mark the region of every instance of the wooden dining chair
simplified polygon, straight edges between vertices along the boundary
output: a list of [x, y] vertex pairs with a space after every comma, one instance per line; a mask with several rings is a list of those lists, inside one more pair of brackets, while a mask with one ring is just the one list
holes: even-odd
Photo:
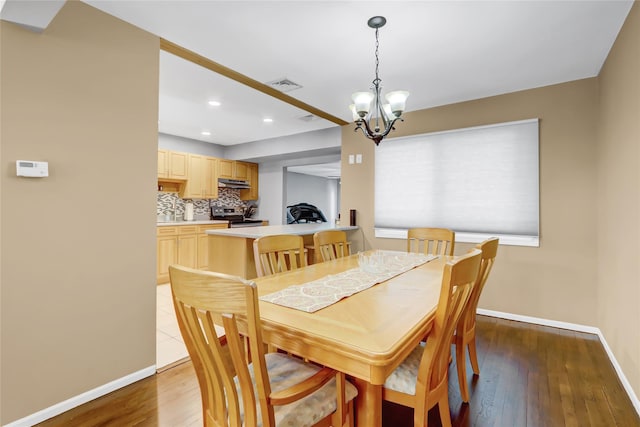
[[256, 268], [257, 276], [260, 277], [307, 266], [307, 261], [305, 251], [303, 237], [295, 235], [271, 235], [256, 239], [253, 244], [254, 250], [254, 257]]
[[454, 254], [455, 236], [455, 231], [444, 228], [410, 228], [407, 234], [407, 252], [414, 252], [435, 255], [447, 255], [451, 256]]
[[490, 238], [477, 245], [476, 248], [482, 251], [480, 270], [467, 304], [459, 321], [453, 339], [456, 349], [456, 361], [460, 391], [463, 402], [469, 402], [469, 392], [466, 374], [466, 366], [465, 349], [468, 348], [469, 356], [473, 371], [476, 376], [480, 373], [477, 357], [476, 342], [476, 312], [480, 296], [493, 265], [497, 254], [499, 238]]
[[[282, 353], [265, 353], [256, 284], [234, 276], [188, 268], [174, 265], [169, 267], [172, 296], [180, 330], [195, 368], [201, 392], [203, 417], [205, 427], [278, 426], [353, 426], [353, 400], [357, 394], [357, 389], [345, 379], [345, 375], [330, 368], [322, 368]], [[222, 346], [216, 335], [215, 325], [225, 327], [227, 346]], [[247, 361], [243, 336], [248, 338], [252, 361]]]
[[327, 230], [318, 232], [313, 235], [315, 259], [315, 262], [323, 262], [351, 255], [350, 254], [350, 246], [347, 241], [346, 232], [337, 230]]
[[481, 251], [474, 248], [471, 252], [457, 259], [447, 262], [444, 269], [439, 299], [432, 328], [426, 343], [422, 341], [403, 362], [386, 380], [382, 392], [383, 400], [414, 408], [414, 426], [426, 427], [428, 410], [438, 404], [442, 426], [451, 427], [451, 416], [449, 411], [448, 390], [448, 373], [451, 337], [460, 318], [478, 274], [481, 256]]

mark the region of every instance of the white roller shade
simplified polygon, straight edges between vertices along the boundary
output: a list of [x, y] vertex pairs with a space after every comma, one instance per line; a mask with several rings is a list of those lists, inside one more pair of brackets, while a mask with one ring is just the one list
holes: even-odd
[[457, 232], [485, 235], [511, 235], [537, 239], [539, 234], [539, 188], [538, 119], [528, 120], [385, 140], [375, 151], [375, 231], [402, 230], [414, 227], [447, 227]]

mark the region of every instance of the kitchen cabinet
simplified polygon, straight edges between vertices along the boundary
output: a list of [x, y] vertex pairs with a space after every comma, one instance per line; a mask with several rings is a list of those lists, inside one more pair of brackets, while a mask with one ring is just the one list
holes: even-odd
[[158, 150], [157, 155], [157, 174], [158, 178], [167, 178], [168, 172], [168, 150]]
[[167, 283], [169, 279], [168, 267], [173, 264], [177, 264], [192, 268], [196, 268], [197, 258], [197, 228], [194, 224], [193, 226], [167, 226], [157, 227], [157, 284]]
[[250, 182], [251, 189], [240, 191], [240, 199], [245, 200], [257, 200], [259, 195], [258, 188], [258, 165], [254, 163], [238, 161], [188, 153], [177, 152], [169, 150], [158, 149], [158, 181], [163, 184], [164, 191], [172, 191], [179, 192], [182, 199], [218, 199], [218, 178], [235, 179]]
[[237, 161], [226, 159], [218, 159], [218, 177], [221, 178], [232, 179], [245, 180], [245, 181], [249, 179], [249, 166], [252, 164], [248, 162]]
[[235, 179], [234, 166], [234, 161], [226, 159], [218, 159], [218, 177], [220, 178]]
[[177, 258], [177, 262], [179, 265], [191, 268], [196, 268], [197, 260], [197, 226], [178, 226], [177, 246], [178, 250]]
[[157, 283], [161, 284], [169, 282], [169, 276], [168, 267], [173, 264], [177, 264], [192, 268], [203, 269], [207, 269], [209, 263], [208, 250], [209, 252], [206, 230], [229, 227], [226, 222], [215, 224], [164, 226], [157, 226]]
[[170, 227], [157, 227], [157, 283], [160, 284], [169, 282], [169, 276], [168, 267], [173, 264], [177, 264], [178, 254], [177, 227]]
[[209, 199], [218, 199], [218, 158], [207, 157], [205, 159], [204, 182], [204, 198]]
[[165, 179], [186, 180], [188, 176], [188, 153], [176, 152], [168, 150], [158, 150], [158, 179]]
[[239, 161], [235, 161], [234, 164], [234, 175], [235, 175], [234, 179], [243, 180], [248, 180], [248, 173], [249, 163]]
[[199, 155], [189, 154], [188, 158], [189, 174], [186, 182], [181, 193], [182, 199], [212, 199], [218, 197], [217, 176], [217, 158], [209, 157]]
[[205, 160], [204, 156], [189, 154], [188, 159], [189, 174], [180, 196], [184, 199], [203, 198]]
[[247, 167], [247, 176], [246, 180], [250, 183], [251, 188], [246, 190], [240, 190], [240, 200], [257, 200], [259, 196], [258, 168], [258, 164], [254, 163], [245, 163]]

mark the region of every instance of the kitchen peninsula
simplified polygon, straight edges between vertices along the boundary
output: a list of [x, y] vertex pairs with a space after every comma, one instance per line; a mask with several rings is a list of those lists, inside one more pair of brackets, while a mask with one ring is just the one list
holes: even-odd
[[313, 234], [318, 231], [331, 230], [339, 230], [347, 232], [347, 239], [352, 242], [351, 249], [352, 253], [362, 249], [362, 244], [356, 244], [360, 237], [357, 226], [342, 226], [325, 223], [306, 223], [302, 224], [278, 225], [265, 226], [207, 230], [209, 249], [208, 253], [209, 257], [208, 270], [238, 276], [248, 279], [257, 278], [253, 252], [253, 241], [258, 238], [269, 235], [286, 234], [303, 236], [305, 246], [313, 246]]

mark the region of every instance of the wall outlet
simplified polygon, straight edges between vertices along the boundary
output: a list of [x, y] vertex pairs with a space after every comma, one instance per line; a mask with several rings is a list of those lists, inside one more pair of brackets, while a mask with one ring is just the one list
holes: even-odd
[[354, 155], [352, 154], [351, 153], [348, 157], [348, 163], [350, 164], [354, 164]]
[[357, 164], [361, 164], [362, 162], [362, 154], [356, 154], [356, 158], [355, 159]]

